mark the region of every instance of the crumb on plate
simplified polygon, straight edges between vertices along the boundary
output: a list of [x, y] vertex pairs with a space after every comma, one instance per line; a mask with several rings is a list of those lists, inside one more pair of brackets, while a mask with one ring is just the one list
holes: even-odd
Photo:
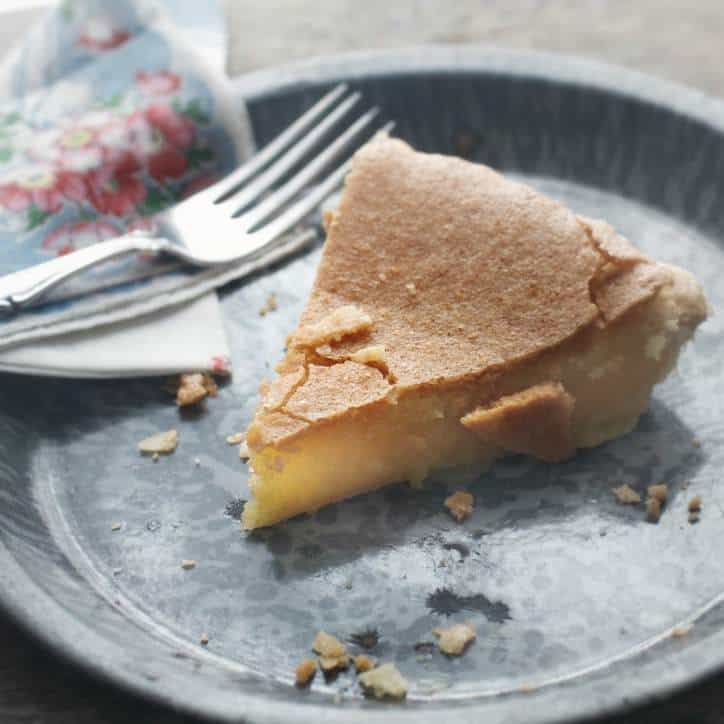
[[202, 633], [199, 640], [201, 645], [205, 645], [204, 646], [208, 645], [210, 639], [207, 633]]
[[692, 446], [695, 448], [700, 448], [702, 444], [701, 440], [697, 437], [693, 437], [691, 441]]
[[359, 681], [365, 695], [378, 699], [383, 699], [388, 698], [397, 700], [401, 700], [406, 697], [408, 689], [408, 682], [400, 673], [394, 664], [388, 663], [375, 668], [360, 675]]
[[138, 444], [139, 451], [144, 454], [151, 454], [156, 455], [161, 454], [169, 454], [175, 451], [178, 443], [178, 434], [176, 429], [170, 430], [158, 433], [141, 440]]
[[699, 522], [700, 518], [700, 512], [696, 511], [695, 511], [688, 513], [688, 521], [690, 524], [694, 524]]
[[317, 662], [313, 659], [304, 659], [295, 669], [295, 684], [300, 687], [305, 687], [311, 682], [315, 675], [317, 670]]
[[248, 460], [250, 457], [250, 452], [247, 444], [244, 440], [239, 446], [239, 455], [240, 459], [244, 460]]
[[312, 648], [314, 652], [322, 656], [332, 657], [341, 656], [347, 653], [346, 646], [338, 639], [334, 636], [323, 631], [319, 631], [316, 636], [312, 644]]
[[357, 673], [363, 673], [368, 671], [374, 668], [376, 663], [374, 659], [364, 654], [361, 654], [353, 657], [353, 662]]
[[263, 306], [259, 310], [259, 315], [263, 317], [270, 312], [277, 310], [278, 306], [276, 295], [274, 293], [270, 293], [267, 298]]
[[659, 499], [651, 497], [646, 500], [646, 510], [647, 520], [652, 523], [658, 523], [661, 516], [662, 507]]
[[119, 522], [114, 522], [111, 526], [111, 530], [113, 531], [117, 531], [121, 530], [122, 524]]
[[454, 656], [461, 655], [469, 644], [476, 638], [476, 633], [473, 627], [468, 624], [456, 624], [448, 628], [437, 627], [433, 630], [433, 634], [438, 638], [438, 644], [440, 651], [450, 656]]
[[664, 483], [653, 485], [648, 486], [647, 492], [649, 497], [658, 500], [662, 506], [666, 501], [668, 496], [668, 486]]
[[622, 484], [621, 486], [612, 488], [612, 493], [616, 498], [618, 503], [623, 504], [637, 504], [641, 502], [641, 495], [628, 484]]
[[688, 635], [693, 628], [693, 624], [689, 623], [677, 625], [673, 628], [671, 633], [672, 637], [678, 638], [682, 638]]
[[195, 568], [197, 564], [197, 561], [193, 559], [183, 559], [181, 563], [181, 565], [182, 569], [186, 570], [190, 570]]
[[196, 404], [208, 396], [213, 397], [217, 396], [218, 392], [218, 387], [215, 381], [211, 375], [207, 373], [180, 374], [179, 379], [178, 387], [176, 391], [176, 404], [180, 407], [188, 406]]
[[700, 511], [702, 507], [702, 500], [700, 495], [696, 495], [692, 497], [688, 504], [688, 511], [691, 513]]
[[474, 498], [469, 492], [463, 491], [457, 491], [445, 499], [444, 505], [449, 511], [452, 516], [456, 521], [460, 522], [470, 516], [473, 510], [474, 502]]
[[237, 433], [230, 435], [225, 438], [227, 444], [232, 445], [237, 445], [243, 443], [245, 440], [245, 432], [237, 432]]
[[312, 644], [312, 648], [319, 656], [319, 664], [321, 669], [326, 673], [330, 673], [339, 669], [345, 669], [348, 667], [350, 658], [345, 645], [337, 638], [321, 630], [316, 636]]

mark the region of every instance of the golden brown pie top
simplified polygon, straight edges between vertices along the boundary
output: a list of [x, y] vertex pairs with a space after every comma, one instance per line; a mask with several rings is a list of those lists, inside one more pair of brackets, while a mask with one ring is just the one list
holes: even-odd
[[[313, 289], [297, 331], [290, 336], [290, 350], [278, 370], [283, 374], [268, 387], [264, 405], [250, 431], [249, 445], [258, 446], [292, 436], [310, 424], [421, 386], [451, 382], [500, 370], [552, 348], [593, 323], [605, 325], [650, 296], [668, 279], [667, 267], [651, 262], [606, 223], [578, 217], [560, 204], [481, 165], [450, 157], [418, 153], [401, 141], [381, 136], [356, 153], [338, 210], [329, 221], [326, 244]], [[365, 364], [366, 353], [354, 354], [372, 347], [385, 364]]]

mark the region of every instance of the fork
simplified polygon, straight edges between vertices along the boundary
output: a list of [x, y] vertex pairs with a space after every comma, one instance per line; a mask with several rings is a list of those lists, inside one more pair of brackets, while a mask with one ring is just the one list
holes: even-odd
[[[348, 94], [347, 84], [341, 84], [326, 94], [258, 153], [224, 178], [154, 217], [160, 233], [131, 232], [22, 271], [0, 278], [0, 313], [13, 313], [36, 302], [70, 278], [110, 260], [136, 254], [167, 256], [197, 267], [227, 266], [248, 261], [283, 244], [292, 251], [310, 240], [317, 233], [309, 229], [302, 231], [290, 240], [283, 237], [321, 204], [342, 182], [350, 164], [349, 159], [337, 167], [307, 192], [303, 193], [352, 143], [372, 122], [379, 113], [379, 107], [373, 107], [362, 115], [311, 158], [302, 163], [320, 144], [333, 128], [362, 99], [359, 92]], [[213, 243], [200, 254], [171, 239], [187, 240], [193, 236], [213, 236]], [[387, 132], [394, 126], [388, 122], [380, 131]]]

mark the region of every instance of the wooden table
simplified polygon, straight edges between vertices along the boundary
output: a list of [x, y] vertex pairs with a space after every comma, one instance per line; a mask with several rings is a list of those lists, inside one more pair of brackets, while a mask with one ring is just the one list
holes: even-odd
[[[319, 54], [367, 48], [405, 47], [425, 43], [480, 43], [521, 48], [545, 49], [588, 56], [672, 79], [724, 96], [724, 0], [515, 0], [363, 0], [314, 0], [313, 4], [297, 0], [230, 0], [229, 14], [232, 42], [228, 68], [233, 75], [255, 68]], [[0, 616], [0, 638], [4, 643], [0, 664], [0, 723], [5, 724], [126, 724], [181, 724], [195, 720], [153, 707], [92, 679], [53, 655]], [[724, 721], [724, 674], [674, 697], [625, 716], [607, 720], [605, 724], [719, 724]]]

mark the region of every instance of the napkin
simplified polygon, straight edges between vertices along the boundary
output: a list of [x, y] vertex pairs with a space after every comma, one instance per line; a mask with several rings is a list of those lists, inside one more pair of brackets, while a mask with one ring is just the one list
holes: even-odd
[[[180, 200], [231, 170], [252, 148], [250, 129], [243, 107], [235, 107], [223, 69], [225, 53], [223, 16], [218, 3], [189, 0], [66, 0], [38, 23], [0, 69], [0, 149], [0, 274], [19, 273], [34, 264], [132, 229], [154, 229], [153, 213]], [[220, 283], [258, 268], [260, 263], [209, 273], [180, 270], [163, 274], [158, 262], [136, 259], [102, 267], [59, 289], [51, 303], [0, 321], [0, 369], [81, 375], [136, 374], [183, 369], [223, 369], [228, 357], [218, 305], [212, 289]]]

